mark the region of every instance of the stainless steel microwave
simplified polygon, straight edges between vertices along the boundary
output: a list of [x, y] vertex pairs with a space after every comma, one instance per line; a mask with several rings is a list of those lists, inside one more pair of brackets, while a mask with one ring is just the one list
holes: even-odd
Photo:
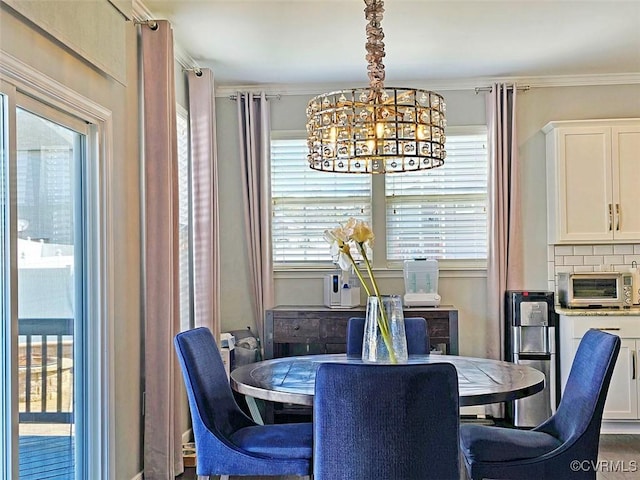
[[632, 307], [634, 300], [634, 281], [632, 273], [616, 272], [588, 272], [584, 273], [558, 273], [558, 300], [561, 306], [570, 308], [607, 307]]

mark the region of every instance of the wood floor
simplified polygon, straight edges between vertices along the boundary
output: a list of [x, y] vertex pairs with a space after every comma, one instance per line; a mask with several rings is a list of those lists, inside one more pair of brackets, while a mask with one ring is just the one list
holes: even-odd
[[601, 435], [599, 448], [597, 480], [628, 480], [640, 478], [640, 435]]
[[[637, 480], [640, 476], [640, 435], [601, 435], [598, 463], [595, 466], [597, 470], [597, 480]], [[231, 476], [229, 480], [300, 480], [301, 477], [237, 477]], [[178, 477], [181, 480], [193, 480], [197, 479], [194, 468], [189, 468], [182, 476]]]

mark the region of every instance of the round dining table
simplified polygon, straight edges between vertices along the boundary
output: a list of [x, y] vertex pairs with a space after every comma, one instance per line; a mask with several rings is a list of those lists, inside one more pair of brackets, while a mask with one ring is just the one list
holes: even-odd
[[[407, 362], [412, 364], [450, 363], [454, 365], [458, 373], [460, 406], [480, 405], [513, 400], [535, 394], [543, 389], [545, 384], [545, 377], [543, 373], [531, 367], [497, 360], [459, 356], [432, 354], [425, 355], [411, 355]], [[230, 375], [230, 382], [233, 389], [242, 394], [263, 400], [309, 406], [313, 405], [316, 371], [321, 363], [363, 363], [360, 358], [349, 357], [345, 354], [324, 354], [276, 358], [245, 365], [233, 370]]]

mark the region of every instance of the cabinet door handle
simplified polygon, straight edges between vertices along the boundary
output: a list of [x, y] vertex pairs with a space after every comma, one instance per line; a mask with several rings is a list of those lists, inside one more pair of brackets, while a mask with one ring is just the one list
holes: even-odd
[[620, 229], [620, 206], [617, 202], [616, 204], [616, 231], [619, 231]]
[[634, 380], [635, 380], [636, 376], [636, 357], [635, 350], [632, 350], [631, 353], [632, 373], [632, 375], [631, 379]]
[[595, 327], [595, 329], [603, 331], [618, 331], [622, 328], [618, 327]]
[[612, 204], [610, 203], [608, 204], [609, 218], [609, 225], [608, 230], [610, 231], [612, 230], [613, 214]]

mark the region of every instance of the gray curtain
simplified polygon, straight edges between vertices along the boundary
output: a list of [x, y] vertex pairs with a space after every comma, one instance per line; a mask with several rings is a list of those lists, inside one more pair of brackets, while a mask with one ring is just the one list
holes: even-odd
[[215, 338], [219, 339], [220, 327], [220, 252], [219, 229], [218, 172], [216, 145], [214, 79], [211, 70], [203, 69], [197, 72], [193, 71], [188, 72], [189, 113], [190, 123], [192, 210], [193, 238], [193, 274], [194, 322], [196, 327], [205, 326], [211, 330]]
[[516, 122], [516, 103], [517, 89], [515, 85], [493, 84], [491, 92], [487, 96], [487, 113], [489, 136], [489, 206], [488, 257], [487, 278], [488, 300], [487, 353], [490, 358], [504, 359], [504, 338], [505, 332], [504, 301], [506, 289], [522, 289], [522, 239], [519, 179], [518, 148]]
[[181, 401], [179, 365], [173, 347], [173, 337], [179, 332], [179, 274], [177, 142], [173, 41], [172, 29], [168, 21], [158, 21], [156, 30], [146, 25], [141, 27], [143, 69], [144, 135], [144, 316], [145, 327], [144, 342], [144, 378], [145, 400], [144, 433], [144, 476], [146, 480], [171, 479], [183, 472], [181, 441], [177, 411]]
[[270, 212], [270, 122], [269, 103], [265, 94], [237, 93], [237, 107], [239, 127], [241, 169], [244, 199], [245, 227], [247, 241], [254, 316], [259, 337], [264, 340], [264, 309], [272, 308], [274, 301], [274, 293], [271, 252]]

